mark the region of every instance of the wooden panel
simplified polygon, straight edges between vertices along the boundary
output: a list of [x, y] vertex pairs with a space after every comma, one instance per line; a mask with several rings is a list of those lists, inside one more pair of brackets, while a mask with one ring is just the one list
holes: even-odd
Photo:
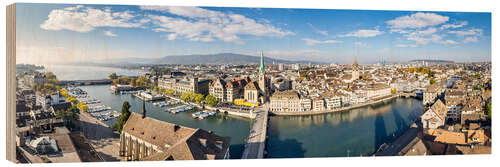
[[15, 77], [16, 51], [16, 4], [12, 4], [7, 6], [6, 15], [6, 30], [7, 30], [6, 34], [7, 38], [6, 43], [6, 56], [7, 58], [6, 63], [7, 79], [6, 77], [7, 87], [7, 92], [6, 121], [6, 159], [10, 161], [16, 162], [16, 157], [15, 120], [15, 93], [16, 81]]

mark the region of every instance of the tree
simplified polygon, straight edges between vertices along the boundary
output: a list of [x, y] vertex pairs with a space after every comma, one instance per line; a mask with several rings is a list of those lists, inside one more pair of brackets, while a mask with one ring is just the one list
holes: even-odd
[[195, 101], [198, 103], [202, 103], [200, 102], [204, 100], [204, 95], [202, 94], [196, 94]]
[[431, 85], [437, 82], [436, 81], [436, 80], [432, 78], [429, 80], [429, 82]]
[[139, 86], [143, 87], [147, 86], [149, 80], [145, 77], [143, 76], [139, 76], [136, 81], [136, 85]]
[[169, 89], [164, 92], [168, 95], [172, 95], [176, 92], [174, 90], [170, 89]]
[[109, 75], [109, 79], [113, 80], [118, 78], [117, 74], [114, 72]]
[[89, 107], [84, 103], [83, 102], [79, 102], [77, 105], [78, 109], [80, 109], [80, 110], [85, 112], [86, 111], [87, 111]]
[[129, 110], [131, 106], [128, 101], [124, 101], [126, 102], [123, 102], [122, 107], [121, 114], [116, 123], [113, 127], [114, 130], [119, 132], [120, 134], [123, 128], [123, 127], [127, 121], [131, 114], [131, 112]]
[[187, 91], [183, 93], [181, 97], [182, 100], [187, 102], [190, 101], [191, 93], [190, 91]]
[[207, 95], [205, 99], [206, 104], [210, 106], [215, 106], [218, 102], [215, 96], [211, 95]]
[[491, 114], [492, 108], [491, 110], [492, 105], [490, 100], [487, 104], [486, 109], [486, 113], [485, 113], [488, 117], [490, 120], [491, 118], [492, 114], [491, 116], [492, 112]]

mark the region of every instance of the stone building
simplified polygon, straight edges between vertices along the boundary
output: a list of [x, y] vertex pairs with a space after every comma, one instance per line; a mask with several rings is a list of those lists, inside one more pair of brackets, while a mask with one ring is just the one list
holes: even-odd
[[185, 92], [190, 91], [197, 93], [202, 93], [200, 94], [207, 95], [209, 92], [209, 85], [210, 81], [205, 79], [200, 79], [196, 77], [188, 78], [167, 78], [166, 77], [158, 79], [158, 87], [166, 89], [166, 90], [171, 89], [175, 91], [177, 93], [181, 94]]
[[230, 81], [227, 82], [219, 78], [215, 80], [210, 84], [209, 89], [209, 93], [214, 96], [219, 100], [224, 103], [232, 103], [235, 99], [239, 99], [244, 98], [244, 89], [247, 84], [249, 80], [249, 78], [241, 79], [234, 79]]
[[288, 90], [290, 91], [275, 92], [270, 98], [270, 111], [279, 112], [299, 112], [304, 111], [301, 104], [301, 100], [298, 94], [295, 90]]
[[154, 161], [177, 160], [202, 160], [225, 159], [229, 159], [229, 138], [217, 136], [213, 132], [200, 129], [194, 129], [146, 117], [146, 112], [143, 105], [143, 110], [142, 115], [133, 112], [125, 124], [120, 135], [120, 150], [119, 154], [127, 161]]
[[435, 129], [441, 127], [445, 124], [446, 119], [447, 109], [445, 105], [440, 101], [442, 100], [437, 100], [437, 102], [432, 105], [421, 117], [422, 124], [423, 128], [428, 129]]

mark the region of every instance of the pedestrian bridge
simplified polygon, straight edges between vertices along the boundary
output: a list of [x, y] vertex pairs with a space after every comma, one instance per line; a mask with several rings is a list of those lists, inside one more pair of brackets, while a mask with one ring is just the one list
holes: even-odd
[[244, 151], [242, 157], [242, 159], [257, 159], [264, 158], [264, 155], [267, 135], [268, 113], [268, 109], [263, 109], [255, 113], [256, 115], [254, 121], [250, 130], [249, 136], [247, 138]]

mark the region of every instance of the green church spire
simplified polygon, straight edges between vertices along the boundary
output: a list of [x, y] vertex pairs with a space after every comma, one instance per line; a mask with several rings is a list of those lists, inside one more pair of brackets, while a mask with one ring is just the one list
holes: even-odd
[[261, 73], [265, 73], [265, 69], [264, 60], [263, 51], [261, 51], [260, 67], [259, 72]]

